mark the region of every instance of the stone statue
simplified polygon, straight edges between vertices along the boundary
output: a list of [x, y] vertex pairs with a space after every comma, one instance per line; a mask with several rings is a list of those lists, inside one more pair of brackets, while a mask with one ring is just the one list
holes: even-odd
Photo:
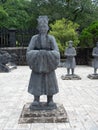
[[73, 46], [73, 41], [69, 41], [69, 43], [68, 47], [65, 51], [65, 56], [67, 57], [66, 61], [67, 75], [71, 74], [70, 73], [70, 68], [72, 72], [72, 75], [74, 75], [74, 69], [76, 65], [75, 58], [74, 58], [76, 55], [76, 51], [74, 47]]
[[93, 55], [94, 59], [92, 65], [94, 68], [94, 74], [96, 75], [97, 74], [98, 64], [98, 42], [96, 42], [96, 47], [93, 48], [92, 57]]
[[9, 53], [5, 51], [0, 50], [0, 72], [9, 72], [9, 70], [8, 66], [5, 65], [10, 61], [11, 57]]
[[6, 51], [4, 51], [0, 50], [0, 72], [8, 72], [12, 69], [16, 69], [17, 68], [15, 64], [10, 68], [10, 65], [9, 67], [8, 63], [13, 64], [11, 63], [16, 63], [14, 62], [16, 58], [16, 54], [11, 54], [13, 55], [10, 54]]
[[56, 42], [55, 38], [47, 33], [49, 29], [48, 24], [48, 17], [46, 16], [39, 16], [38, 21], [38, 28], [39, 34], [35, 35], [32, 37], [29, 45], [27, 49], [27, 55], [26, 53], [27, 62], [30, 67], [32, 71], [30, 80], [28, 88], [28, 92], [33, 95], [34, 95], [34, 100], [30, 107], [32, 110], [32, 106], [38, 106], [41, 104], [40, 100], [40, 96], [43, 95], [47, 95], [47, 106], [53, 106], [54, 104], [53, 99], [53, 95], [57, 93], [58, 93], [58, 86], [56, 78], [55, 71], [54, 71], [57, 67], [59, 63], [60, 59], [60, 55]]

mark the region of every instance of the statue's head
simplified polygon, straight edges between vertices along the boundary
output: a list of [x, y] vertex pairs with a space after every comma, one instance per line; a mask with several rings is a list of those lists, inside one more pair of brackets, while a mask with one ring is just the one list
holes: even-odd
[[47, 16], [39, 16], [37, 20], [38, 20], [38, 27], [37, 27], [40, 33], [47, 33], [49, 29], [48, 22], [49, 20]]
[[73, 41], [70, 40], [69, 43], [69, 47], [72, 47], [73, 45]]

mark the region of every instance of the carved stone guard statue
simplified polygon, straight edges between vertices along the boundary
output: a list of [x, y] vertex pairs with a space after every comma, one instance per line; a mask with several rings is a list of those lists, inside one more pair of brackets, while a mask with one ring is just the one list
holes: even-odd
[[27, 49], [27, 53], [26, 56], [28, 64], [32, 70], [31, 76], [28, 88], [28, 92], [33, 95], [34, 95], [34, 100], [30, 107], [32, 110], [34, 106], [40, 106], [40, 96], [43, 95], [47, 95], [47, 106], [54, 106], [53, 97], [54, 94], [58, 93], [58, 86], [56, 78], [55, 71], [54, 71], [57, 67], [59, 63], [60, 58], [60, 54], [57, 46], [55, 38], [52, 36], [47, 34], [48, 30], [49, 30], [48, 23], [48, 17], [46, 16], [39, 16], [38, 21], [38, 26], [39, 34], [35, 35], [32, 37], [29, 45]]
[[73, 76], [74, 74], [74, 69], [76, 66], [75, 58], [74, 58], [76, 55], [76, 51], [74, 47], [73, 46], [73, 41], [69, 41], [69, 43], [68, 47], [65, 51], [65, 56], [67, 57], [66, 61], [67, 75], [71, 74], [70, 73], [70, 69], [72, 73]]
[[[66, 59], [65, 66], [67, 69], [67, 75], [62, 75], [61, 78], [63, 80], [80, 80], [81, 78], [81, 77], [75, 74], [74, 75], [74, 70], [76, 66], [75, 55], [76, 57], [76, 51], [74, 47], [73, 46], [73, 41], [70, 40], [68, 46], [65, 51], [65, 52]], [[71, 71], [71, 72], [70, 73], [70, 71]]]
[[93, 55], [94, 59], [92, 65], [94, 68], [94, 75], [98, 74], [97, 73], [98, 65], [98, 42], [96, 42], [96, 47], [93, 48], [92, 57]]
[[98, 42], [96, 42], [96, 47], [93, 48], [92, 55], [94, 58], [92, 62], [92, 66], [94, 69], [94, 73], [93, 74], [89, 74], [87, 77], [91, 79], [98, 79], [98, 75], [97, 71], [98, 67]]

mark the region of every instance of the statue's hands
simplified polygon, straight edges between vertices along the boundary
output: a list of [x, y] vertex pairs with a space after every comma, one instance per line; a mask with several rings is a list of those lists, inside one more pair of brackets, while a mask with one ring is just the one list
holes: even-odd
[[40, 50], [40, 54], [42, 55], [46, 54], [46, 50]]
[[71, 57], [70, 58], [75, 56], [71, 55], [67, 55], [67, 57]]
[[98, 57], [98, 54], [93, 54], [94, 57]]

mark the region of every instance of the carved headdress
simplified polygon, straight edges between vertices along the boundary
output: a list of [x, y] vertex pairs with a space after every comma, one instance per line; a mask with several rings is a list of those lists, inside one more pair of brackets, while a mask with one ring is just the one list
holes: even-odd
[[48, 22], [49, 20], [47, 16], [39, 16], [37, 20], [38, 20], [38, 25], [47, 24], [48, 26]]
[[48, 22], [49, 20], [47, 16], [39, 16], [37, 20], [38, 22], [38, 28], [37, 26], [38, 30], [39, 30], [41, 26], [45, 25], [45, 27], [46, 25], [49, 30]]

